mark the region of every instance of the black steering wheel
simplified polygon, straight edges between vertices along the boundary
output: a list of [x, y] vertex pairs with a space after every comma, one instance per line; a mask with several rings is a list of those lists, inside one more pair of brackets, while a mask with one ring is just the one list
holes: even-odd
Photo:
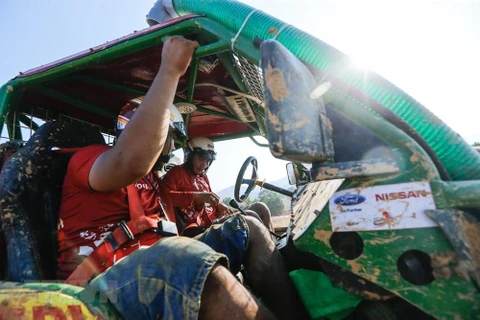
[[[237, 177], [234, 189], [234, 197], [236, 201], [240, 203], [244, 201], [255, 187], [255, 182], [257, 178], [257, 172], [258, 168], [257, 159], [253, 156], [249, 156], [243, 164], [241, 168]], [[249, 165], [252, 165], [252, 174], [251, 179], [244, 179], [244, 175]], [[247, 189], [244, 194], [240, 195], [240, 189], [243, 184], [248, 185]]]

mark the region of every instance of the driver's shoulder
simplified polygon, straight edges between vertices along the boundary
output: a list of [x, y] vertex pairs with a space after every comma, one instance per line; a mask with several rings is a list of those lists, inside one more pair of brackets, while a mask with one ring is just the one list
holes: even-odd
[[84, 180], [87, 179], [87, 187], [88, 185], [88, 176], [92, 166], [98, 157], [106, 151], [112, 147], [105, 145], [88, 145], [90, 146], [83, 147], [74, 152], [69, 161], [65, 175], [64, 186], [79, 180], [82, 181], [82, 187], [84, 184]]
[[80, 148], [74, 152], [72, 156], [72, 160], [78, 158], [82, 158], [91, 156], [92, 157], [97, 156], [108, 150], [112, 148], [113, 147], [106, 145], [97, 144], [93, 145], [90, 145], [83, 147]]
[[82, 165], [87, 162], [93, 163], [99, 156], [111, 148], [110, 146], [104, 145], [91, 145], [84, 147], [80, 148], [73, 153], [69, 161], [68, 171], [77, 169], [77, 167]]
[[185, 176], [188, 175], [188, 172], [186, 168], [185, 169], [183, 165], [178, 165], [171, 167], [165, 174], [162, 178], [162, 180], [176, 179], [181, 176]]

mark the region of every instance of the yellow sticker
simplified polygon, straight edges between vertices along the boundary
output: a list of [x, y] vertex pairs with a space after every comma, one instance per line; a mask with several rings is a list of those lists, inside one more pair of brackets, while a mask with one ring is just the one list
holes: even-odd
[[93, 315], [81, 301], [70, 296], [57, 292], [40, 292], [32, 290], [22, 289], [0, 289], [0, 301], [3, 301], [0, 305], [0, 320], [15, 319], [25, 319], [42, 320], [47, 319], [70, 320], [80, 320], [101, 319], [97, 316]]

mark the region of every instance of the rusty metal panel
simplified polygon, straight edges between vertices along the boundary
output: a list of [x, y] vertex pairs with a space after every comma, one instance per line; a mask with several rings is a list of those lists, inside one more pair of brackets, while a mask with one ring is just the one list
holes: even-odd
[[293, 240], [297, 240], [307, 229], [310, 225], [317, 217], [317, 216], [323, 209], [327, 205], [330, 198], [337, 190], [341, 185], [345, 179], [335, 179], [337, 180], [322, 181], [308, 184], [301, 194], [296, 196], [300, 198], [293, 204], [294, 225], [292, 231], [293, 235]]

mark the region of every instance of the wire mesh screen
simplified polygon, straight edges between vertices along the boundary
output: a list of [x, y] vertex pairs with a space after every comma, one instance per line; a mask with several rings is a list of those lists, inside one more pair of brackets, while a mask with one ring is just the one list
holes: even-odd
[[265, 100], [264, 96], [263, 83], [263, 75], [261, 69], [257, 66], [251, 63], [244, 58], [233, 53], [233, 61], [235, 66], [240, 73], [244, 82], [246, 85], [250, 95], [252, 95], [259, 99], [263, 102]]
[[0, 143], [3, 143], [7, 141], [18, 142], [26, 142], [33, 134], [38, 126], [46, 122], [41, 119], [24, 113], [20, 113], [15, 111], [10, 111], [6, 116], [4, 126], [3, 126], [0, 138]]
[[113, 130], [102, 127], [74, 118], [56, 114], [50, 113], [46, 110], [41, 108], [32, 108], [29, 113], [19, 112], [12, 110], [6, 117], [4, 126], [3, 126], [0, 138], [0, 144], [9, 141], [19, 142], [19, 143], [28, 141], [38, 127], [42, 125], [47, 121], [57, 120], [66, 122], [79, 123], [83, 125], [87, 125], [99, 128], [103, 135], [106, 143], [109, 145], [113, 145], [115, 135]]

